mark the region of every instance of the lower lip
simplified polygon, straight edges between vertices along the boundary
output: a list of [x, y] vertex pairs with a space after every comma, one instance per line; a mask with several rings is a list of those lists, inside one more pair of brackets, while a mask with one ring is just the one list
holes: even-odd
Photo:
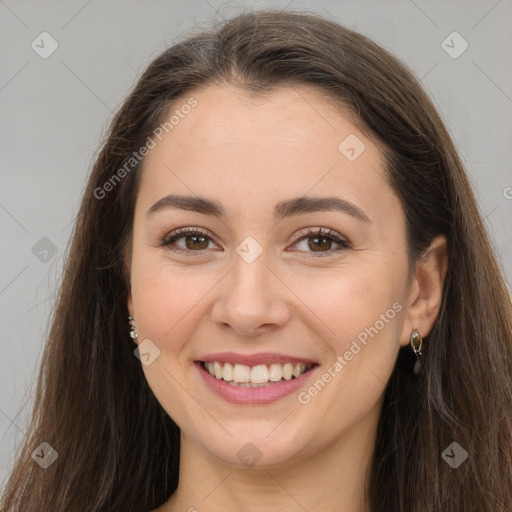
[[228, 402], [240, 404], [264, 404], [273, 402], [278, 400], [293, 393], [302, 387], [316, 370], [317, 366], [315, 366], [298, 377], [287, 381], [280, 381], [268, 386], [256, 387], [255, 388], [235, 386], [213, 376], [204, 368], [201, 362], [194, 363], [209, 389]]

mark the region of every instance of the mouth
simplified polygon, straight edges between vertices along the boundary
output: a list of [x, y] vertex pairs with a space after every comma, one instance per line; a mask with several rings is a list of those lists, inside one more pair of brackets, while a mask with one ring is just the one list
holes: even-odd
[[306, 384], [312, 377], [319, 365], [315, 363], [306, 361], [301, 362], [294, 358], [290, 361], [270, 362], [265, 364], [260, 361], [253, 365], [234, 362], [232, 358], [230, 362], [220, 359], [218, 360], [199, 360], [194, 363], [208, 389], [221, 398], [229, 402], [239, 404], [263, 404], [270, 403], [290, 395]]
[[311, 369], [315, 365], [312, 363], [293, 363], [289, 362], [285, 363], [261, 364], [253, 366], [242, 364], [232, 364], [227, 362], [215, 361], [200, 361], [202, 367], [218, 380], [221, 380], [232, 386], [256, 388], [270, 386], [276, 383], [296, 379]]

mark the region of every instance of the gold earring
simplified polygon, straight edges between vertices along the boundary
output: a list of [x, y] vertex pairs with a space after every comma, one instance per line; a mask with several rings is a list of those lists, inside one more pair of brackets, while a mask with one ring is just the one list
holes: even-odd
[[131, 327], [130, 330], [129, 334], [131, 338], [135, 341], [138, 337], [138, 333], [136, 331], [136, 327], [134, 323], [134, 318], [130, 316], [128, 316], [128, 320]]
[[423, 340], [416, 328], [414, 328], [411, 334], [410, 339], [410, 344], [415, 354], [417, 359], [415, 362], [413, 369], [414, 374], [416, 375], [420, 372], [422, 367], [421, 356], [422, 356], [421, 351]]

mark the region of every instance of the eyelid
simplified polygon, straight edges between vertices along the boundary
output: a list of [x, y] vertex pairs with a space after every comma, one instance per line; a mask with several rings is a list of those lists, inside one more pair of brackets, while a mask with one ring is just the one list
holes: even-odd
[[194, 251], [194, 250], [183, 249], [178, 247], [171, 247], [179, 240], [191, 236], [203, 235], [204, 237], [208, 239], [208, 244], [213, 243], [218, 246], [213, 236], [205, 229], [196, 227], [184, 227], [182, 228], [178, 228], [160, 238], [159, 246], [174, 254], [179, 254], [194, 257], [200, 257], [210, 253], [212, 249], [206, 249]]
[[310, 227], [306, 228], [301, 228], [295, 235], [293, 235], [292, 240], [294, 242], [303, 238], [307, 236], [317, 235], [318, 236], [327, 236], [335, 239], [339, 239], [349, 244], [348, 240], [344, 237], [336, 232], [328, 228], [320, 227]]
[[161, 238], [161, 245], [165, 245], [173, 239], [177, 239], [182, 237], [191, 236], [195, 234], [200, 234], [211, 239], [215, 244], [215, 237], [208, 231], [202, 228], [192, 226], [188, 227], [177, 228], [166, 234]]

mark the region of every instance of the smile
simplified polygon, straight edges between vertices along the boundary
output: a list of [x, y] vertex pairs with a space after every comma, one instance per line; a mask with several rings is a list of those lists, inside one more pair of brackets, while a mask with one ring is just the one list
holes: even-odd
[[231, 357], [229, 361], [224, 361], [219, 356], [219, 360], [195, 361], [194, 364], [207, 388], [217, 396], [230, 403], [248, 405], [265, 404], [273, 402], [290, 395], [298, 390], [307, 383], [320, 365], [310, 362], [288, 361], [284, 360], [279, 362], [275, 361], [263, 364], [260, 357], [255, 365], [238, 363]]
[[295, 363], [297, 364], [289, 363], [281, 364], [277, 363], [256, 365], [252, 367], [244, 364], [233, 364], [214, 361], [202, 362], [203, 366], [211, 375], [232, 385], [238, 386], [253, 387], [268, 386], [280, 381], [288, 381], [299, 377], [312, 367], [314, 364]]

